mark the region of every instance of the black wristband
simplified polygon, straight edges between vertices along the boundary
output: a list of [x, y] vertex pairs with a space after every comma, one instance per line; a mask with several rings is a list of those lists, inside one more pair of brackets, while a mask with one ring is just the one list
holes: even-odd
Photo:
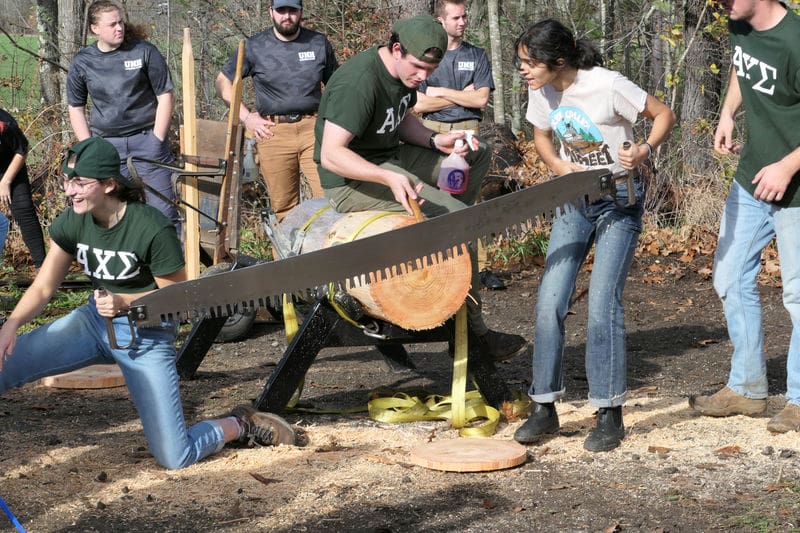
[[435, 143], [435, 137], [437, 134], [436, 132], [432, 132], [429, 138], [429, 146], [432, 150], [437, 151], [438, 151], [438, 149]]
[[643, 142], [642, 145], [647, 147], [648, 153], [648, 158], [650, 158], [652, 154], [653, 149], [651, 145], [647, 142]]

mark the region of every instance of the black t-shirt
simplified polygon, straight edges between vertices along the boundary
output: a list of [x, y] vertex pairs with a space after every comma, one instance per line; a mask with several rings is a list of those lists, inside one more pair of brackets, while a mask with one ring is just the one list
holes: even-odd
[[[338, 66], [332, 46], [324, 34], [301, 27], [298, 37], [291, 41], [283, 41], [277, 38], [272, 28], [255, 35], [245, 41], [245, 54], [242, 69], [242, 78], [252, 77], [255, 90], [257, 110], [262, 115], [301, 113], [311, 114], [316, 112], [321, 98], [321, 83], [327, 83], [331, 76]], [[222, 73], [231, 81], [235, 75], [237, 58], [235, 53], [222, 68]]]
[[91, 98], [92, 106], [89, 124], [94, 135], [106, 137], [126, 136], [154, 126], [158, 96], [173, 90], [173, 85], [168, 67], [164, 58], [155, 46], [145, 41], [135, 41], [130, 43], [124, 43], [118, 48], [110, 52], [101, 52], [95, 43], [82, 49], [75, 55], [68, 72], [66, 93], [68, 104], [75, 107], [87, 106], [87, 99]]
[[[0, 178], [4, 174], [15, 155], [27, 155], [28, 149], [28, 141], [15, 119], [8, 113], [4, 110], [0, 108], [0, 122], [4, 123], [0, 134]], [[23, 165], [15, 177], [15, 180], [23, 176], [27, 176], [27, 165]]]

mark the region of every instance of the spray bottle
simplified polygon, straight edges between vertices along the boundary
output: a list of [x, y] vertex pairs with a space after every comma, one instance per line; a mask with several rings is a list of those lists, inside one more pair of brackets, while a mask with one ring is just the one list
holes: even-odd
[[[456, 152], [464, 146], [464, 139], [457, 139], [452, 153], [442, 161], [437, 183], [439, 189], [452, 194], [461, 194], [466, 191], [469, 174], [469, 165], [465, 159]], [[472, 150], [472, 132], [467, 132], [467, 140]]]

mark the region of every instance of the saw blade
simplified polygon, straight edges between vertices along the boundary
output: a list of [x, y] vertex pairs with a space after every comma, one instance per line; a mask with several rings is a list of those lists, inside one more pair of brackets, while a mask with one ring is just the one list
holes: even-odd
[[153, 292], [132, 302], [130, 316], [141, 327], [157, 326], [163, 322], [189, 318], [229, 316], [235, 313], [267, 306], [271, 303], [278, 307], [282, 294], [308, 293], [329, 283], [359, 286], [425, 267], [468, 252], [466, 244], [481, 238], [517, 234], [531, 227], [535, 219], [551, 218], [560, 207], [568, 206], [578, 207], [615, 193], [614, 178], [607, 169], [598, 169], [572, 173], [450, 213], [387, 232], [276, 261], [263, 263], [216, 275], [173, 284]]

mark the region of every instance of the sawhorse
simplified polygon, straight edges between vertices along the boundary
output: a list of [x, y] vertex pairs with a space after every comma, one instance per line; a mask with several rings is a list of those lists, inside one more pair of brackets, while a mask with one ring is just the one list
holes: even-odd
[[[367, 332], [349, 323], [336, 312], [326, 298], [322, 297], [313, 303], [294, 337], [255, 403], [257, 410], [280, 413], [291, 399], [319, 352], [325, 347], [343, 347], [374, 346], [381, 353], [392, 370], [398, 372], [416, 368], [404, 348], [404, 344], [453, 341], [454, 335], [454, 319], [441, 326], [429, 331], [409, 331], [384, 321], [374, 320], [373, 325]], [[488, 404], [500, 410], [504, 401], [513, 401], [513, 396], [507, 385], [498, 374], [491, 358], [481, 348], [481, 342], [470, 332], [468, 338], [468, 364], [469, 372]], [[180, 377], [184, 379], [193, 378], [202, 360], [225, 322], [225, 317], [203, 318], [196, 323], [178, 354], [177, 366]]]

